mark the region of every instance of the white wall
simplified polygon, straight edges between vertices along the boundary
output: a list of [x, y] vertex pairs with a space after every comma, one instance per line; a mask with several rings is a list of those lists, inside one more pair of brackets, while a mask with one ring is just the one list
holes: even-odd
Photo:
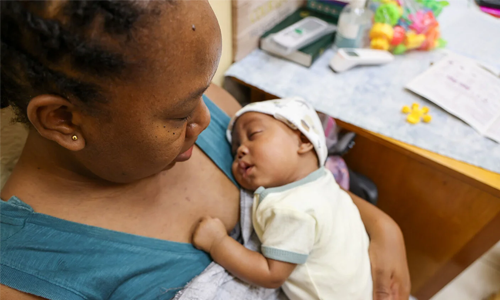
[[232, 33], [231, 0], [209, 0], [209, 4], [210, 3], [217, 17], [221, 29], [223, 50], [218, 69], [214, 77], [213, 82], [219, 85], [222, 85], [224, 74], [229, 67], [232, 63]]

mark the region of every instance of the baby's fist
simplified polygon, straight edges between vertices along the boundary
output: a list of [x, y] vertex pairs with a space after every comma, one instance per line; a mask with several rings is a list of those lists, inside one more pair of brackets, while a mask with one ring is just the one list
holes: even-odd
[[193, 236], [193, 243], [195, 247], [209, 253], [214, 245], [216, 245], [222, 241], [227, 235], [225, 227], [221, 220], [207, 216], [204, 216], [201, 220], [197, 227], [195, 229]]

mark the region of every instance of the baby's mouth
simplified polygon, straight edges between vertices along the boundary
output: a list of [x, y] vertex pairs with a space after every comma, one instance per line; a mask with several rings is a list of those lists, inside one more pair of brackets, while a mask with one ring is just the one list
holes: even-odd
[[252, 165], [243, 161], [240, 161], [238, 164], [240, 174], [241, 174], [243, 178], [247, 178], [249, 176], [252, 171], [254, 167], [254, 165]]

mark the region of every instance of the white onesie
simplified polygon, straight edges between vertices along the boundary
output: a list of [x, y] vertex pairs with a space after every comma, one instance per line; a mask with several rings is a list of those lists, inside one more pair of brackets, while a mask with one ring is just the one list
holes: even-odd
[[329, 170], [320, 168], [299, 181], [280, 187], [266, 189], [261, 187], [255, 191], [252, 216], [254, 228], [262, 243], [261, 249], [264, 256], [271, 259], [297, 264], [296, 268], [281, 288], [291, 300], [319, 299], [330, 300], [363, 300], [372, 299], [372, 282], [368, 250], [369, 240], [358, 210], [347, 193], [340, 189]]

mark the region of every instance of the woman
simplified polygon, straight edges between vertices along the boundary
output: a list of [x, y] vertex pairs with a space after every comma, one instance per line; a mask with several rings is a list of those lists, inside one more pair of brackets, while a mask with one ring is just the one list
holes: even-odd
[[[190, 245], [193, 229], [204, 215], [219, 217], [229, 232], [238, 221], [239, 194], [230, 174], [231, 156], [223, 133], [229, 119], [216, 105], [231, 115], [238, 107], [237, 103], [218, 87], [209, 86], [220, 56], [221, 40], [218, 24], [207, 1], [168, 1], [157, 1], [82, 1], [2, 2], [2, 99], [17, 109], [19, 118], [29, 124], [29, 135], [19, 162], [1, 193], [2, 227], [1, 295], [8, 299], [84, 299], [168, 299], [187, 282], [202, 271], [211, 262], [207, 256]], [[402, 235], [396, 224], [381, 211], [353, 196], [371, 238], [370, 251], [376, 299], [408, 299], [409, 279]], [[203, 92], [216, 103], [202, 97]]]

